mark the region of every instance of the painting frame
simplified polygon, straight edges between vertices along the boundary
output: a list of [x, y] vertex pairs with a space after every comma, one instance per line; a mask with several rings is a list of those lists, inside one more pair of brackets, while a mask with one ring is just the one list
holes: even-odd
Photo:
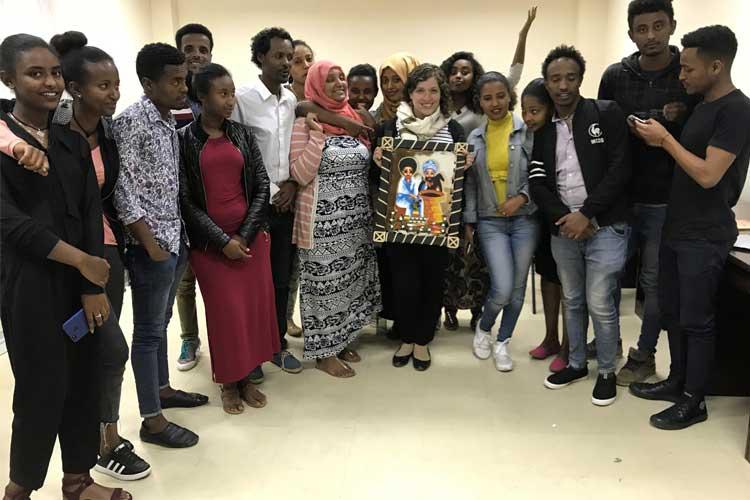
[[[422, 141], [384, 136], [381, 141], [382, 156], [377, 197], [375, 203], [373, 242], [377, 244], [390, 243], [399, 243], [446, 247], [450, 249], [457, 249], [460, 244], [460, 233], [463, 196], [464, 177], [468, 156], [473, 150], [473, 146], [465, 142], [450, 143], [435, 141]], [[449, 211], [448, 217], [443, 216], [443, 230], [438, 234], [425, 234], [426, 228], [419, 232], [402, 229], [404, 225], [401, 217], [395, 221], [398, 216], [395, 212], [394, 201], [398, 187], [393, 181], [393, 168], [399, 168], [393, 162], [397, 152], [405, 151], [429, 158], [431, 153], [452, 153], [455, 157], [452, 180], [450, 188]]]

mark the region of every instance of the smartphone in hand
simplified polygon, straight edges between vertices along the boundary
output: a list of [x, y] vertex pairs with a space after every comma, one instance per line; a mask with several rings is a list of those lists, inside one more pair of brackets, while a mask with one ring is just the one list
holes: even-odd
[[647, 123], [647, 120], [641, 118], [633, 114], [632, 114], [627, 117], [627, 120], [632, 123], [630, 124], [640, 123], [644, 124]]
[[78, 341], [89, 333], [88, 323], [83, 309], [80, 309], [63, 324], [63, 330], [74, 343]]

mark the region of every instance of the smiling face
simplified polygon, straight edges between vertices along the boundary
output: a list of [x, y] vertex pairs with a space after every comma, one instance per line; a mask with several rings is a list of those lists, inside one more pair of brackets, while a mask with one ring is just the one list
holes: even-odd
[[545, 78], [545, 85], [552, 99], [556, 106], [564, 108], [572, 106], [577, 100], [580, 94], [580, 88], [582, 81], [581, 68], [575, 60], [565, 57], [554, 60], [547, 66], [547, 74]]
[[305, 83], [308, 71], [314, 62], [314, 57], [310, 48], [303, 44], [299, 44], [294, 49], [290, 72], [292, 80], [296, 83], [303, 85]]
[[544, 126], [548, 121], [551, 111], [545, 103], [535, 96], [527, 95], [522, 97], [522, 117], [529, 131], [535, 132]]
[[340, 68], [334, 67], [329, 70], [325, 83], [324, 92], [328, 97], [337, 102], [342, 102], [347, 99], [347, 85], [346, 78], [343, 72]]
[[219, 117], [229, 119], [233, 111], [236, 102], [235, 95], [235, 86], [231, 77], [227, 75], [211, 80], [209, 91], [206, 95], [198, 95], [202, 105], [203, 112], [206, 116]]
[[41, 113], [55, 110], [64, 89], [64, 82], [62, 76], [60, 61], [49, 49], [39, 47], [26, 50], [18, 55], [14, 73], [9, 75], [3, 72], [2, 77], [5, 84], [14, 90], [16, 99], [30, 109]]
[[84, 67], [87, 77], [86, 82], [82, 85], [77, 82], [69, 82], [69, 88], [74, 96], [78, 93], [81, 97], [79, 101], [81, 106], [85, 106], [94, 114], [101, 116], [113, 116], [120, 97], [120, 80], [118, 70], [112, 60], [104, 60], [96, 63], [86, 63]]
[[294, 52], [291, 41], [284, 39], [275, 37], [270, 40], [270, 50], [265, 54], [260, 54], [257, 59], [261, 62], [262, 72], [265, 80], [273, 83], [279, 85], [287, 83], [289, 79], [292, 59]]
[[669, 17], [667, 13], [659, 10], [658, 12], [641, 14], [634, 17], [632, 29], [628, 33], [631, 39], [636, 45], [641, 54], [647, 56], [655, 56], [661, 54], [669, 48], [669, 44], [670, 36], [674, 33], [676, 25]]
[[509, 111], [511, 96], [509, 89], [500, 81], [491, 81], [481, 86], [479, 101], [481, 109], [487, 116], [491, 120], [498, 121], [506, 117]]
[[414, 114], [417, 118], [424, 118], [435, 113], [439, 107], [440, 103], [441, 93], [437, 79], [434, 76], [422, 82], [418, 83], [416, 87], [409, 97], [411, 101]]
[[193, 73], [197, 72], [211, 62], [212, 55], [211, 48], [211, 43], [209, 39], [205, 34], [193, 33], [188, 33], [182, 36], [180, 49], [185, 55], [189, 71]]
[[348, 82], [349, 92], [349, 103], [355, 110], [361, 105], [368, 110], [372, 108], [376, 96], [377, 84], [371, 76], [363, 76], [357, 75], [350, 78]]
[[403, 100], [405, 82], [403, 82], [399, 76], [390, 68], [386, 68], [382, 71], [381, 78], [381, 90], [385, 99], [392, 103], [397, 103]]
[[468, 91], [474, 83], [474, 75], [472, 63], [468, 60], [464, 59], [459, 59], [453, 63], [448, 81], [451, 92], [459, 94]]

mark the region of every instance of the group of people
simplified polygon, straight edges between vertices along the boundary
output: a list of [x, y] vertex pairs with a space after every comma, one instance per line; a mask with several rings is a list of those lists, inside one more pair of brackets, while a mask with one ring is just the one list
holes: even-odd
[[[44, 482], [55, 441], [60, 438], [65, 499], [128, 499], [130, 493], [97, 485], [89, 474], [92, 468], [124, 481], [146, 477], [152, 469], [118, 431], [120, 395], [129, 348], [119, 322], [127, 269], [132, 295], [133, 325], [130, 355], [141, 417], [140, 441], [174, 449], [197, 445], [198, 434], [167, 419], [163, 409], [205, 406], [209, 396], [175, 389], [170, 385], [166, 333], [176, 298], [183, 332], [178, 369], [192, 369], [200, 355], [195, 299], [196, 280], [205, 305], [212, 374], [227, 414], [265, 406], [263, 363], [270, 361], [288, 373], [300, 373], [303, 364], [287, 349], [286, 333], [303, 336], [303, 358], [333, 377], [352, 377], [361, 358], [353, 343], [366, 325], [385, 318], [393, 322], [387, 336], [400, 340], [392, 365], [426, 371], [431, 364], [430, 346], [445, 310], [445, 328], [458, 328], [457, 309], [471, 309], [474, 356], [493, 360], [501, 373], [513, 369], [511, 339], [521, 312], [532, 259], [541, 277], [547, 332], [532, 358], [555, 357], [543, 385], [556, 390], [588, 377], [587, 358], [596, 357], [599, 369], [591, 400], [600, 407], [615, 402], [618, 383], [638, 397], [674, 403], [650, 419], [658, 429], [679, 429], [707, 419], [705, 397], [713, 356], [716, 293], [723, 266], [737, 234], [733, 210], [746, 179], [750, 148], [750, 100], [732, 84], [731, 70], [738, 44], [730, 28], [710, 25], [683, 36], [681, 50], [668, 44], [677, 24], [670, 0], [633, 0], [628, 7], [628, 33], [639, 50], [605, 70], [596, 100], [579, 94], [587, 64], [578, 49], [563, 44], [548, 53], [538, 77], [516, 95], [535, 9], [530, 10], [508, 75], [484, 69], [470, 52], [456, 52], [441, 65], [423, 64], [410, 53], [394, 53], [377, 70], [365, 63], [348, 71], [328, 60], [316, 60], [311, 47], [281, 28], [266, 28], [252, 38], [251, 54], [261, 73], [255, 83], [237, 89], [228, 69], [212, 61], [213, 35], [203, 24], [188, 24], [177, 32], [174, 46], [157, 42], [142, 47], [135, 62], [144, 96], [113, 119], [119, 97], [119, 70], [112, 58], [76, 31], [57, 35], [49, 42], [28, 34], [9, 35], [0, 45], [0, 77], [16, 99], [0, 101], [0, 228], [2, 232], [2, 323], [15, 382], [10, 476], [3, 500], [25, 499]], [[372, 244], [373, 204], [377, 196], [384, 137], [471, 144], [461, 205], [464, 243], [455, 253], [443, 247], [402, 243]], [[615, 372], [620, 343], [619, 292], [625, 261], [637, 252], [645, 301], [641, 334], [619, 374]], [[655, 372], [654, 354], [661, 328], [668, 331], [671, 366], [666, 380], [646, 383]], [[81, 308], [89, 334], [73, 341], [62, 328]], [[291, 319], [297, 294], [302, 322], [298, 328]], [[586, 345], [589, 317], [596, 339]], [[558, 315], [562, 303], [563, 339], [558, 335]], [[373, 108], [379, 89], [384, 101]]]

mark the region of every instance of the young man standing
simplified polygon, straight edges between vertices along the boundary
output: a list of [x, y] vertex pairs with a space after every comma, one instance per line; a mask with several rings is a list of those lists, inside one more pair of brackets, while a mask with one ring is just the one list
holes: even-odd
[[[610, 66], [603, 75], [599, 89], [599, 99], [614, 100], [627, 116], [634, 115], [642, 119], [652, 118], [660, 122], [677, 137], [693, 105], [693, 99], [689, 98], [679, 80], [680, 66], [679, 48], [668, 45], [676, 26], [671, 0], [633, 0], [628, 7], [628, 35], [638, 48], [637, 52]], [[629, 192], [632, 202], [632, 234], [628, 246], [628, 256], [640, 253], [639, 281], [644, 293], [643, 319], [637, 348], [631, 348], [626, 363], [617, 375], [617, 385], [628, 386], [633, 382], [641, 382], [655, 374], [655, 352], [661, 328], [658, 303], [658, 257], [662, 228], [665, 220], [674, 164], [673, 158], [661, 149], [649, 146], [635, 134], [631, 121], [630, 143], [633, 171]]]
[[593, 322], [597, 342], [599, 375], [592, 396], [592, 403], [599, 406], [611, 405], [616, 399], [615, 359], [620, 332], [619, 315], [615, 305], [615, 295], [619, 275], [624, 264], [630, 230], [627, 223], [628, 205], [625, 193], [631, 170], [628, 149], [628, 134], [624, 116], [615, 102], [582, 98], [579, 92], [585, 70], [585, 60], [575, 48], [562, 45], [551, 51], [543, 63], [543, 78], [556, 110], [552, 121], [535, 134], [534, 150], [529, 175], [532, 196], [546, 218], [553, 234], [551, 244], [563, 289], [565, 318], [570, 344], [569, 365], [561, 372], [548, 376], [544, 385], [551, 389], [559, 389], [587, 377], [586, 344], [587, 307]]
[[705, 396], [715, 352], [715, 317], [718, 287], [726, 259], [738, 234], [733, 209], [744, 186], [750, 159], [750, 100], [732, 83], [731, 70], [737, 50], [737, 41], [733, 32], [725, 26], [708, 26], [687, 34], [682, 39], [681, 69], [680, 78], [688, 94], [704, 97], [686, 123], [678, 140], [656, 120], [636, 124], [636, 130], [647, 144], [661, 148], [675, 160], [676, 166], [672, 183], [659, 262], [659, 299], [663, 322], [668, 332], [671, 361], [669, 378], [656, 384], [636, 383], [631, 385], [631, 392], [640, 398], [669, 401], [676, 404], [650, 417], [651, 425], [661, 429], [682, 429], [707, 419]]
[[[236, 93], [237, 103], [231, 118], [250, 127], [258, 141], [271, 184], [271, 201], [272, 207], [270, 221], [271, 243], [271, 260], [276, 300], [276, 311], [282, 350], [274, 356], [272, 362], [288, 373], [300, 373], [303, 365], [288, 351], [285, 337], [287, 330], [287, 306], [292, 260], [296, 253], [292, 241], [294, 214], [294, 204], [297, 192], [297, 184], [290, 178], [289, 161], [291, 138], [297, 100], [293, 92], [283, 86], [289, 81], [289, 73], [294, 52], [291, 35], [283, 28], [266, 28], [252, 38], [252, 60], [261, 70], [261, 74], [255, 83], [239, 88]], [[254, 384], [263, 381], [263, 372], [260, 366], [252, 372], [250, 379]]]
[[130, 274], [134, 325], [131, 357], [141, 415], [144, 419], [140, 432], [142, 441], [172, 448], [192, 447], [199, 441], [196, 434], [167, 420], [161, 411], [165, 408], [202, 406], [208, 402], [208, 396], [176, 390], [170, 386], [167, 356], [167, 331], [177, 287], [187, 259], [179, 202], [179, 147], [172, 110], [184, 107], [187, 91], [185, 80], [187, 73], [184, 54], [168, 44], [156, 43], [145, 45], [137, 55], [136, 69], [145, 94], [140, 100], [126, 109], [113, 123], [113, 130], [119, 153], [121, 166], [114, 202], [123, 223], [127, 228], [126, 264]]
[[[176, 299], [181, 327], [181, 336], [182, 342], [180, 355], [177, 361], [177, 370], [186, 371], [196, 366], [200, 358], [200, 343], [196, 303], [196, 278], [188, 262], [177, 289]], [[189, 76], [194, 74], [210, 63], [212, 58], [213, 38], [211, 31], [206, 27], [200, 24], [187, 24], [179, 29], [175, 36], [176, 46], [185, 56]], [[187, 99], [188, 106], [183, 109], [172, 111], [177, 124], [175, 128], [179, 129], [190, 124], [201, 112], [200, 102], [194, 101], [188, 94]]]

